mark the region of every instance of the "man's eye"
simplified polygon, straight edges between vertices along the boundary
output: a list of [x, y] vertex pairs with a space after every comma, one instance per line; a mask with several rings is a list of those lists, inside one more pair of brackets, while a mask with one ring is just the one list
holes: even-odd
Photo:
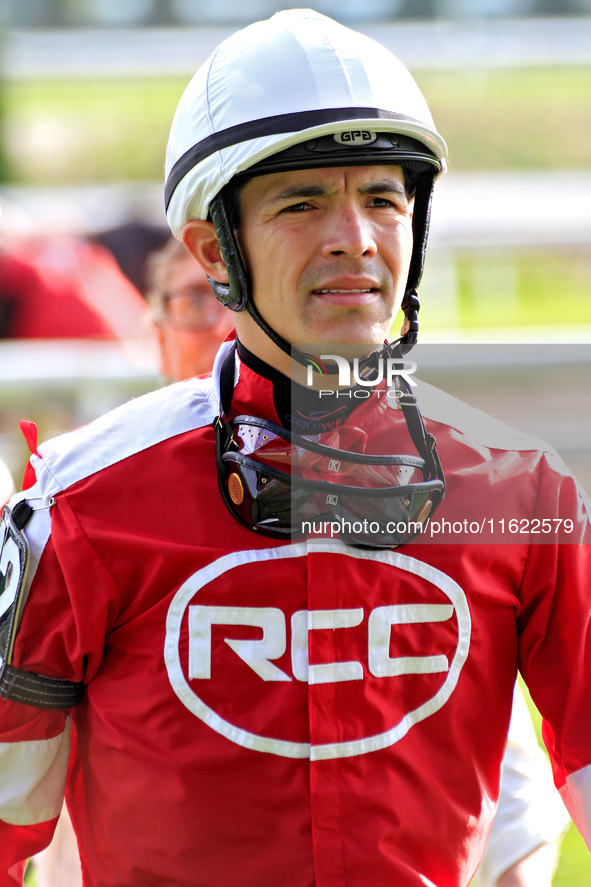
[[390, 200], [385, 198], [379, 197], [374, 197], [371, 202], [371, 206], [380, 208], [385, 207], [395, 207], [395, 204]]
[[295, 213], [303, 211], [310, 208], [310, 204], [305, 201], [299, 203], [287, 206], [283, 211], [286, 212], [295, 212]]

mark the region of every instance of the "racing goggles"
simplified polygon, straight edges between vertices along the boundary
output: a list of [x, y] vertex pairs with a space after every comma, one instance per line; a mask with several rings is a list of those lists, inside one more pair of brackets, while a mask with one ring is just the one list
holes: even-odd
[[402, 545], [421, 533], [445, 493], [445, 483], [433, 436], [427, 433], [414, 398], [410, 397], [404, 406], [408, 429], [420, 455], [371, 455], [353, 450], [363, 448], [366, 435], [361, 429], [348, 426], [311, 438], [298, 435], [269, 421], [250, 416], [238, 416], [230, 423], [222, 416], [217, 421], [218, 471], [221, 493], [228, 508], [241, 524], [266, 535], [284, 538], [296, 538], [312, 533], [339, 537], [347, 544], [390, 549]]

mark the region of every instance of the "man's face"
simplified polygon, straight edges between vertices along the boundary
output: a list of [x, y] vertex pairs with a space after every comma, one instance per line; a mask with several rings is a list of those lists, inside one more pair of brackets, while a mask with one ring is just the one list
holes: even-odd
[[[396, 166], [369, 166], [319, 169], [272, 174], [251, 179], [241, 193], [241, 224], [239, 239], [252, 280], [254, 303], [269, 325], [292, 344], [359, 343], [380, 343], [386, 337], [403, 298], [412, 249], [412, 202], [406, 197], [402, 169]], [[239, 313], [236, 318], [239, 337], [248, 345], [241, 332], [241, 321], [247, 333], [250, 320]]]

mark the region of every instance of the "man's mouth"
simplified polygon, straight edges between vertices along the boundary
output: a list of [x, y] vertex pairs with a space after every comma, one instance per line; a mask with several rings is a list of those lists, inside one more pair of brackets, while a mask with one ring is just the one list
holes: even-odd
[[375, 288], [366, 287], [361, 289], [319, 289], [314, 291], [315, 293], [320, 294], [340, 294], [351, 295], [363, 293], [367, 293], [376, 292]]

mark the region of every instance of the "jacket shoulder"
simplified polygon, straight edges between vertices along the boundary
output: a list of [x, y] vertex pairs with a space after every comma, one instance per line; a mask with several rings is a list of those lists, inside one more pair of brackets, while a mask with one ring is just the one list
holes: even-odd
[[424, 382], [419, 382], [414, 390], [420, 410], [425, 419], [430, 420], [454, 430], [477, 445], [493, 449], [511, 451], [544, 451], [550, 453], [555, 453], [552, 447], [539, 438], [520, 431], [476, 408], [468, 405], [451, 395]]
[[46, 495], [53, 495], [77, 482], [136, 454], [176, 436], [211, 424], [218, 412], [211, 377], [187, 380], [133, 399], [87, 425], [45, 442], [31, 458], [38, 480], [43, 480]]

